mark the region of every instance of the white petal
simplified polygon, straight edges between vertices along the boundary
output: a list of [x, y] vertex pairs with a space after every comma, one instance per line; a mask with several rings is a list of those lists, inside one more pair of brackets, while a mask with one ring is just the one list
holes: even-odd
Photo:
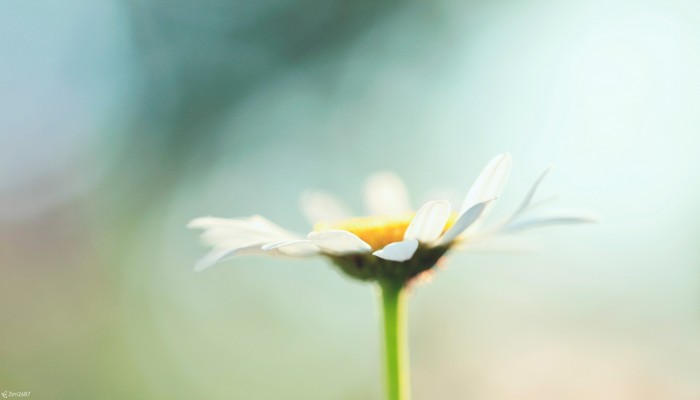
[[327, 192], [316, 190], [304, 192], [300, 199], [300, 206], [303, 213], [312, 225], [321, 222], [328, 222], [330, 223], [344, 219], [350, 218], [352, 215], [349, 211], [348, 207], [339, 199], [334, 195]]
[[187, 227], [194, 228], [204, 229], [206, 231], [202, 235], [203, 240], [208, 244], [214, 246], [223, 246], [232, 247], [277, 241], [299, 239], [299, 237], [260, 216], [253, 216], [248, 218], [234, 219], [229, 219], [209, 217], [198, 218], [191, 221]]
[[212, 250], [196, 263], [194, 269], [196, 271], [201, 271], [219, 262], [236, 256], [260, 254], [265, 254], [265, 250], [264, 252], [259, 244], [237, 247], [230, 247], [226, 248], [222, 247], [216, 248]]
[[428, 191], [426, 195], [420, 197], [420, 204], [423, 204], [428, 201], [435, 199], [442, 199], [447, 200], [450, 204], [452, 209], [456, 211], [460, 209], [464, 198], [464, 191], [461, 191], [454, 188], [442, 187], [434, 188]]
[[309, 257], [318, 254], [321, 249], [309, 240], [294, 240], [292, 241], [287, 241], [271, 243], [262, 246], [262, 250], [275, 254], [292, 257]]
[[414, 239], [391, 243], [382, 249], [374, 252], [373, 255], [386, 260], [400, 262], [406, 261], [412, 258], [418, 247], [418, 241]]
[[190, 228], [208, 229], [238, 227], [259, 230], [285, 232], [285, 230], [260, 215], [255, 215], [245, 218], [237, 218], [233, 219], [212, 217], [202, 217], [194, 219], [187, 225]]
[[491, 203], [494, 199], [490, 199], [479, 203], [473, 206], [461, 215], [457, 220], [438, 241], [436, 245], [443, 245], [448, 244], [468, 228], [476, 221], [480, 218], [486, 208], [487, 205]]
[[328, 231], [312, 232], [308, 234], [308, 239], [311, 241], [325, 252], [338, 255], [353, 253], [371, 252], [371, 246], [365, 242], [356, 235], [350, 232], [342, 230], [326, 230]]
[[545, 169], [533, 184], [524, 198], [509, 220], [511, 221], [518, 216], [529, 207], [539, 186], [543, 180], [550, 171], [552, 167]]
[[408, 227], [404, 235], [404, 240], [416, 239], [422, 243], [431, 243], [438, 239], [442, 233], [450, 215], [451, 207], [450, 203], [446, 201], [430, 201], [423, 205], [418, 211]]
[[224, 225], [229, 226], [233, 224], [239, 224], [253, 217], [242, 219], [231, 219], [221, 218], [208, 216], [206, 217], [202, 217], [196, 218], [190, 221], [187, 225], [188, 228], [192, 228], [207, 229], [215, 227]]
[[365, 187], [365, 203], [370, 214], [379, 215], [389, 215], [402, 214], [411, 211], [411, 207], [408, 192], [402, 180], [394, 173], [385, 171], [376, 173], [370, 176], [366, 182]]
[[504, 153], [493, 158], [484, 168], [468, 192], [464, 199], [460, 213], [463, 213], [478, 203], [498, 197], [505, 182], [509, 174], [511, 165], [511, 157], [509, 153]]
[[576, 216], [572, 215], [570, 216], [547, 217], [533, 218], [512, 223], [504, 228], [505, 231], [517, 231], [529, 229], [546, 226], [567, 224], [590, 223], [597, 222], [598, 219], [594, 216], [590, 215], [586, 215]]
[[[195, 270], [199, 271], [225, 259], [240, 255], [261, 254], [268, 254], [260, 247], [266, 243], [295, 240], [300, 238], [260, 216], [253, 216], [248, 218], [230, 219], [207, 217], [195, 219], [189, 223], [188, 227], [203, 229], [202, 239], [214, 248], [196, 264]], [[275, 254], [282, 254], [280, 251]]]
[[202, 240], [206, 245], [213, 246], [221, 246], [234, 247], [254, 244], [257, 243], [265, 243], [271, 241], [278, 241], [282, 238], [267, 235], [259, 234], [251, 232], [225, 229], [215, 229], [211, 230], [207, 230], [200, 235]]
[[287, 233], [281, 233], [266, 231], [262, 231], [248, 228], [238, 227], [230, 227], [226, 228], [217, 228], [205, 230], [201, 235], [202, 240], [207, 244], [213, 246], [225, 246], [240, 245], [258, 243], [264, 243], [277, 241], [298, 239], [298, 236]]

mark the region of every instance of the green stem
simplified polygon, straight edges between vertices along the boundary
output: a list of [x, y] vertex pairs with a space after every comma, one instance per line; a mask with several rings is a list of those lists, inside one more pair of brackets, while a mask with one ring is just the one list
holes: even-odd
[[382, 297], [384, 332], [385, 372], [387, 400], [410, 400], [410, 388], [409, 367], [406, 330], [407, 312], [407, 294], [403, 285], [392, 282], [384, 282], [380, 284]]

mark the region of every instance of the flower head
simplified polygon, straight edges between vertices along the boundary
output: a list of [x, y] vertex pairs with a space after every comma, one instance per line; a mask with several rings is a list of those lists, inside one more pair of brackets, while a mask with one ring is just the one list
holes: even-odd
[[260, 216], [237, 219], [226, 219], [209, 217], [197, 218], [190, 222], [189, 227], [203, 229], [202, 239], [213, 248], [194, 268], [202, 270], [218, 262], [235, 256], [257, 254], [290, 257], [324, 256], [331, 260], [350, 276], [364, 280], [406, 282], [432, 268], [445, 253], [456, 245], [499, 233], [552, 224], [590, 222], [590, 217], [570, 216], [524, 220], [520, 217], [530, 208], [536, 190], [548, 170], [539, 177], [511, 217], [491, 229], [482, 229], [482, 223], [493, 203], [498, 197], [510, 171], [511, 159], [510, 154], [502, 154], [495, 157], [486, 165], [466, 195], [460, 209], [456, 213], [449, 202], [441, 200], [427, 202], [415, 212], [411, 210], [406, 190], [401, 180], [391, 172], [376, 174], [368, 180], [365, 194], [370, 216], [351, 217], [344, 204], [326, 192], [308, 192], [302, 198], [302, 209], [315, 226], [305, 237], [288, 231]]

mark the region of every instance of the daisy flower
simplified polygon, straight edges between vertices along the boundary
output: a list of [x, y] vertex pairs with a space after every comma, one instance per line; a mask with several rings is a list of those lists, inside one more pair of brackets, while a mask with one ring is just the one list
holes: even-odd
[[484, 240], [499, 234], [553, 224], [591, 222], [592, 218], [574, 215], [526, 219], [522, 217], [530, 209], [537, 188], [548, 170], [537, 179], [519, 206], [508, 219], [486, 230], [481, 223], [501, 191], [510, 171], [511, 159], [510, 154], [502, 154], [493, 158], [484, 168], [467, 193], [460, 208], [455, 212], [449, 202], [444, 200], [428, 201], [416, 211], [412, 211], [405, 186], [398, 176], [388, 172], [378, 173], [369, 178], [364, 189], [369, 216], [352, 217], [344, 203], [329, 193], [315, 190], [302, 195], [302, 211], [314, 225], [312, 231], [306, 235], [293, 233], [258, 215], [239, 219], [227, 219], [211, 217], [197, 218], [190, 222], [189, 227], [203, 229], [202, 240], [213, 249], [195, 265], [195, 269], [199, 271], [232, 257], [254, 254], [287, 257], [303, 257], [324, 256], [340, 267], [347, 274], [357, 279], [378, 281], [389, 280], [406, 282], [432, 267], [450, 248], [465, 248], [460, 245]]
[[291, 232], [258, 215], [239, 219], [204, 217], [191, 220], [189, 227], [203, 229], [202, 240], [213, 249], [195, 265], [195, 270], [202, 270], [229, 258], [247, 255], [265, 255], [285, 257], [306, 257], [321, 256], [330, 260], [349, 276], [362, 280], [377, 282], [381, 292], [385, 355], [386, 399], [391, 400], [408, 400], [410, 396], [406, 331], [406, 287], [419, 276], [431, 270], [447, 251], [465, 244], [486, 240], [500, 234], [553, 224], [592, 222], [590, 217], [571, 215], [543, 218], [524, 218], [534, 205], [532, 201], [538, 187], [548, 170], [537, 179], [520, 204], [508, 218], [488, 228], [482, 223], [501, 192], [510, 171], [511, 159], [510, 154], [502, 154], [493, 158], [484, 168], [468, 191], [460, 207], [454, 210], [449, 201], [442, 200], [428, 201], [416, 211], [412, 211], [405, 186], [397, 176], [387, 172], [375, 174], [367, 181], [365, 195], [369, 216], [352, 217], [341, 201], [329, 193], [317, 191], [308, 192], [302, 196], [302, 210], [314, 225], [312, 231], [306, 235]]

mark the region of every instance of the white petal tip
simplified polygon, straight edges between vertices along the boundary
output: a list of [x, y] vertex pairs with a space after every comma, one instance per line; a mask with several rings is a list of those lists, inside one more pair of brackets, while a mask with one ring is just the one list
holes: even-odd
[[299, 201], [301, 209], [303, 213], [311, 224], [315, 224], [319, 222], [332, 222], [348, 218], [352, 215], [347, 206], [339, 199], [331, 193], [319, 190], [306, 190], [300, 197]]
[[377, 215], [387, 215], [398, 214], [410, 211], [412, 209], [407, 189], [401, 178], [396, 174], [390, 171], [378, 171], [368, 177], [365, 186], [365, 202], [370, 214]]
[[209, 268], [215, 264], [216, 264], [216, 262], [212, 262], [208, 260], [202, 259], [195, 264], [193, 268], [193, 271], [198, 273], [203, 271]]
[[412, 258], [418, 247], [418, 240], [413, 239], [411, 240], [406, 240], [389, 244], [382, 249], [371, 253], [375, 256], [389, 261], [402, 262], [406, 261]]
[[501, 191], [510, 172], [512, 159], [510, 153], [504, 153], [498, 155], [491, 159], [483, 169], [469, 190], [463, 201], [460, 213], [463, 213], [476, 204], [484, 201], [484, 200], [498, 196]]
[[541, 227], [557, 225], [586, 224], [597, 223], [601, 221], [596, 215], [569, 215], [567, 216], [560, 216], [535, 218], [514, 222], [509, 225], [505, 228], [505, 231], [518, 231]]
[[191, 228], [193, 229], [200, 228], [204, 228], [203, 224], [206, 224], [206, 221], [210, 219], [212, 217], [206, 216], [208, 217], [201, 217], [195, 218], [189, 221], [186, 225], [187, 228]]
[[486, 209], [487, 206], [497, 199], [497, 197], [493, 197], [489, 199], [474, 205], [462, 213], [457, 220], [439, 239], [436, 243], [437, 246], [446, 245], [454, 240], [466, 230], [478, 221], [481, 217]]
[[371, 246], [356, 235], [348, 231], [340, 230], [328, 230], [326, 231], [312, 232], [308, 234], [307, 238], [314, 244], [319, 247], [322, 251], [338, 255], [356, 253], [366, 253], [371, 251]]
[[291, 241], [286, 241], [271, 243], [262, 246], [261, 249], [266, 252], [271, 254], [292, 257], [309, 257], [318, 254], [320, 249], [309, 240], [289, 240]]
[[424, 204], [418, 211], [405, 232], [404, 236], [404, 240], [416, 239], [422, 243], [431, 243], [436, 241], [441, 235], [450, 216], [451, 204], [447, 201], [440, 200], [438, 201], [430, 201]]

